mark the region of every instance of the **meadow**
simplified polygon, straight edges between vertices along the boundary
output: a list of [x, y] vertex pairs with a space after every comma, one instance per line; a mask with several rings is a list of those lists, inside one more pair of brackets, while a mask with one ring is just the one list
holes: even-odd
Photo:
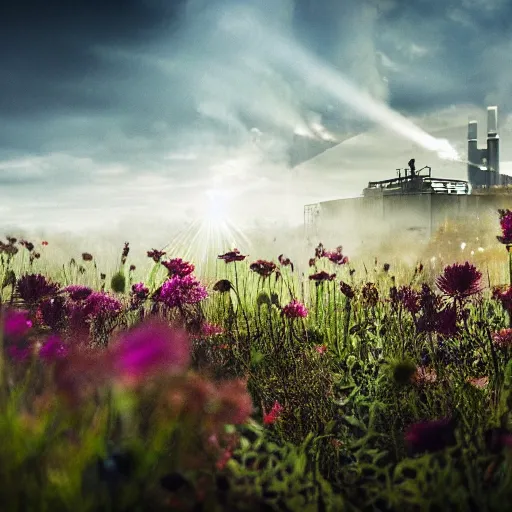
[[234, 248], [218, 255], [214, 273], [199, 275], [193, 264], [163, 250], [148, 248], [144, 268], [131, 262], [129, 242], [120, 247], [117, 266], [105, 273], [93, 254], [83, 251], [62, 265], [49, 257], [52, 241], [8, 238], [0, 244], [1, 319], [0, 327], [0, 502], [4, 511], [275, 511], [509, 511], [512, 493], [512, 210], [498, 211], [486, 233], [467, 233], [462, 226], [440, 229], [414, 264], [400, 262], [400, 253], [386, 262], [380, 256], [352, 261], [342, 248], [315, 246], [303, 262], [278, 253], [272, 260], [257, 259]]

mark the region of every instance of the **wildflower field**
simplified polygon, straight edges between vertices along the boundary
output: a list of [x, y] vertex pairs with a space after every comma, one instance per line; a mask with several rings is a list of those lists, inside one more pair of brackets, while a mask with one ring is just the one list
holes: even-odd
[[437, 272], [429, 261], [417, 263], [409, 272], [376, 259], [375, 269], [358, 268], [340, 247], [331, 250], [320, 244], [301, 266], [282, 253], [271, 262], [250, 257], [235, 249], [218, 256], [217, 276], [198, 276], [193, 264], [155, 249], [146, 252], [152, 267], [145, 279], [135, 283], [128, 242], [122, 249], [118, 267], [109, 277], [100, 271], [93, 254], [85, 253], [60, 268], [41, 264], [50, 241], [36, 242], [12, 238], [0, 243], [1, 318], [0, 323], [0, 505], [4, 511], [288, 511], [511, 511], [512, 505], [512, 210], [497, 214], [495, 228], [506, 282], [493, 286], [487, 271], [470, 261], [446, 263]]

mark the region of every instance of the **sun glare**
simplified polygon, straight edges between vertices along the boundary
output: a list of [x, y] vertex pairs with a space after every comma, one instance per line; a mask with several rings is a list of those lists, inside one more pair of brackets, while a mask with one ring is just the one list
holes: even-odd
[[203, 202], [198, 214], [168, 246], [167, 251], [170, 256], [179, 255], [194, 263], [198, 272], [209, 271], [217, 262], [217, 256], [234, 248], [248, 250], [251, 242], [243, 232], [242, 227], [231, 219], [235, 212], [232, 212], [232, 200], [235, 193], [221, 189], [209, 189], [204, 195]]

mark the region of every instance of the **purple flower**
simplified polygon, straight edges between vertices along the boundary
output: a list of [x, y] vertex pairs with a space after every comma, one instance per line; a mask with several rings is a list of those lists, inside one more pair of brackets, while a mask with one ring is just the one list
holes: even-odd
[[21, 345], [13, 344], [7, 347], [7, 352], [10, 358], [18, 362], [22, 362], [26, 361], [30, 358], [32, 353], [32, 349], [30, 345]]
[[52, 362], [61, 359], [65, 358], [69, 352], [69, 348], [62, 341], [59, 337], [54, 335], [49, 337], [42, 346], [39, 351], [39, 356], [47, 362]]
[[123, 337], [112, 349], [112, 361], [115, 375], [127, 383], [136, 383], [147, 377], [163, 371], [180, 371], [186, 369], [189, 363], [190, 351], [189, 341], [185, 333], [173, 330], [166, 323], [158, 321], [152, 321], [138, 326], [127, 333]]
[[18, 293], [25, 302], [30, 303], [35, 303], [44, 297], [55, 294], [59, 288], [58, 284], [48, 282], [44, 276], [40, 274], [30, 274], [22, 277], [18, 280], [17, 287]]
[[442, 275], [436, 279], [436, 284], [444, 294], [455, 299], [463, 299], [480, 292], [480, 280], [482, 275], [471, 263], [467, 262], [464, 265], [456, 264], [445, 267]]
[[286, 317], [291, 319], [298, 318], [304, 318], [308, 316], [308, 311], [306, 307], [301, 303], [295, 299], [287, 305], [282, 308], [281, 314]]
[[107, 316], [114, 316], [122, 311], [122, 303], [117, 299], [103, 292], [94, 292], [88, 296], [85, 302], [85, 308], [86, 316], [90, 317]]
[[497, 239], [503, 244], [512, 244], [512, 211], [508, 209], [504, 210], [498, 210], [500, 218], [500, 225], [502, 233], [502, 236], [498, 236]]
[[196, 279], [191, 274], [184, 277], [175, 276], [165, 281], [161, 288], [158, 299], [169, 307], [181, 307], [187, 304], [194, 304], [204, 300], [208, 296], [206, 288]]
[[132, 285], [132, 292], [133, 296], [140, 300], [144, 300], [148, 297], [149, 293], [149, 288], [147, 288], [143, 282], [141, 282]]
[[66, 287], [61, 291], [67, 292], [72, 300], [77, 301], [88, 299], [87, 298], [94, 291], [89, 287], [81, 285], [70, 285]]
[[409, 427], [405, 434], [405, 441], [411, 453], [415, 454], [427, 452], [434, 452], [442, 450], [447, 447], [456, 443], [455, 434], [454, 436], [455, 425], [453, 420], [445, 418], [439, 420], [420, 422], [414, 424]]
[[420, 295], [414, 290], [409, 286], [405, 285], [400, 287], [396, 293], [396, 300], [400, 302], [407, 311], [413, 315], [419, 312], [420, 308]]
[[5, 336], [9, 338], [16, 339], [24, 337], [30, 330], [32, 326], [32, 322], [29, 318], [29, 315], [27, 311], [8, 310], [5, 314], [4, 323], [4, 332]]
[[175, 276], [184, 277], [192, 273], [195, 269], [194, 265], [188, 262], [184, 261], [180, 258], [176, 258], [168, 261], [161, 262], [164, 267], [168, 270], [169, 276]]

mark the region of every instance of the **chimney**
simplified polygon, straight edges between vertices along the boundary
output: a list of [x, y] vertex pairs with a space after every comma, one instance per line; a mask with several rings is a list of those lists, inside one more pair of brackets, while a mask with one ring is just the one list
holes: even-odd
[[487, 108], [488, 116], [488, 122], [487, 129], [488, 127], [487, 146], [487, 156], [488, 168], [491, 173], [490, 176], [490, 185], [500, 185], [499, 153], [498, 117], [497, 106], [492, 106]]

